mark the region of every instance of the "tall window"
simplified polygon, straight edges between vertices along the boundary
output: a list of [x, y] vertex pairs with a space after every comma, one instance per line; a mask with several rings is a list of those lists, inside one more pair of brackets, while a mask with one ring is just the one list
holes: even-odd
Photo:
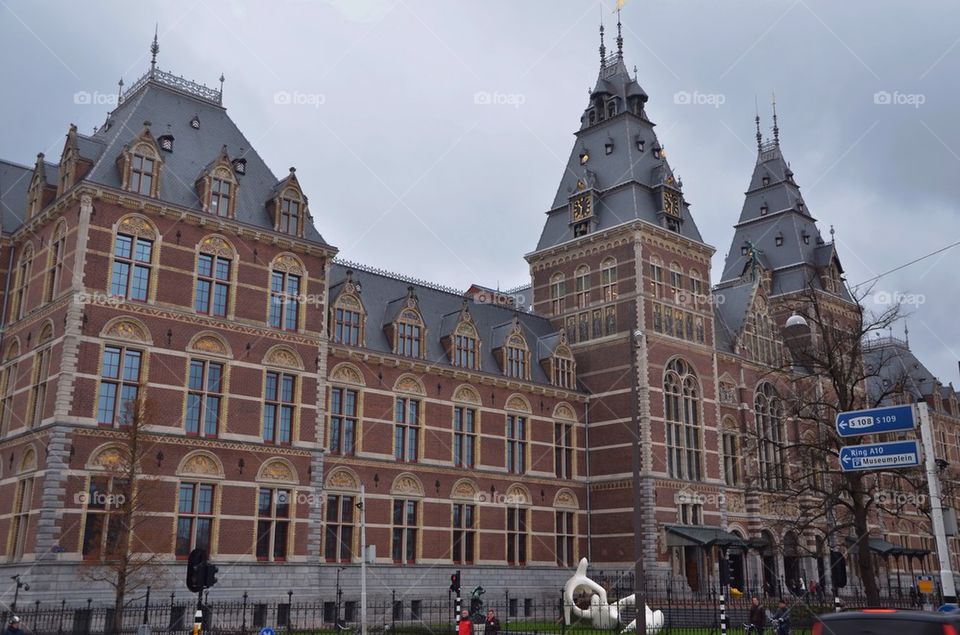
[[137, 154], [134, 154], [132, 158], [129, 190], [135, 193], [147, 196], [152, 196], [156, 162], [153, 158]]
[[518, 336], [511, 336], [508, 340], [506, 346], [506, 375], [513, 378], [524, 379], [528, 379], [527, 368], [527, 347], [522, 337]]
[[115, 243], [111, 279], [111, 294], [132, 300], [141, 301], [147, 301], [152, 267], [152, 257], [153, 241], [144, 238], [117, 233]]
[[230, 200], [232, 192], [232, 182], [215, 177], [211, 179], [211, 188], [209, 209], [211, 213], [220, 216], [228, 216], [230, 208]]
[[327, 562], [350, 563], [352, 558], [354, 511], [355, 505], [353, 495], [327, 495], [326, 502], [325, 557]]
[[527, 543], [528, 509], [514, 506], [507, 508], [507, 561], [509, 565], [525, 565], [527, 561]]
[[454, 349], [453, 362], [455, 366], [471, 369], [477, 369], [478, 353], [478, 337], [475, 328], [469, 324], [462, 324], [458, 327], [454, 337]]
[[570, 511], [555, 511], [556, 538], [556, 561], [559, 566], [573, 566], [575, 557], [575, 542], [574, 513]]
[[454, 410], [454, 417], [453, 426], [454, 432], [453, 455], [455, 467], [473, 468], [475, 461], [476, 430], [475, 425], [476, 409], [458, 406]]
[[190, 360], [186, 416], [186, 434], [191, 435], [198, 435], [208, 437], [216, 437], [218, 433], [221, 414], [223, 368], [223, 364], [204, 360]]
[[737, 437], [735, 433], [726, 432], [722, 435], [724, 470], [724, 477], [726, 485], [739, 485], [740, 481], [739, 454], [739, 445]]
[[19, 351], [15, 343], [8, 348], [4, 361], [4, 366], [0, 374], [0, 436], [4, 436], [9, 432], [13, 414], [13, 399], [18, 377], [18, 365], [15, 361]]
[[506, 464], [509, 472], [523, 475], [526, 471], [526, 449], [527, 445], [526, 434], [526, 427], [527, 421], [526, 417], [517, 415], [507, 415], [506, 420]]
[[107, 476], [92, 476], [89, 481], [86, 504], [82, 549], [82, 556], [86, 559], [110, 558], [117, 555], [121, 546], [120, 541], [124, 533], [121, 520], [118, 516], [125, 500], [125, 496], [129, 495], [129, 483], [124, 479]]
[[56, 297], [61, 283], [65, 246], [65, 230], [62, 224], [57, 229], [49, 248], [47, 277], [45, 287], [45, 301], [50, 302]]
[[702, 457], [700, 435], [700, 423], [701, 419], [699, 389], [697, 378], [688, 364], [680, 359], [675, 359], [668, 364], [664, 379], [664, 413], [666, 428], [668, 476], [674, 478], [697, 481], [702, 477]]
[[301, 210], [301, 205], [300, 201], [284, 197], [281, 201], [281, 210], [279, 226], [279, 231], [286, 233], [295, 234], [299, 233]]
[[35, 353], [32, 377], [32, 383], [29, 402], [30, 406], [27, 423], [28, 427], [32, 427], [42, 421], [45, 409], [47, 387], [50, 369], [51, 347], [46, 346]]
[[420, 404], [419, 400], [408, 398], [397, 398], [395, 404], [395, 423], [394, 456], [397, 461], [410, 462], [415, 462], [418, 457], [419, 423], [419, 410]]
[[412, 310], [404, 310], [401, 314], [395, 325], [396, 332], [395, 341], [395, 354], [419, 358], [421, 355], [422, 337], [423, 333], [422, 322], [418, 314]]
[[393, 503], [393, 517], [391, 547], [392, 558], [395, 564], [412, 564], [416, 562], [417, 546], [417, 502], [412, 500], [395, 499]]
[[572, 355], [562, 354], [558, 350], [554, 355], [552, 363], [554, 373], [553, 384], [559, 387], [569, 389], [574, 389], [576, 384], [574, 366], [574, 362]]
[[555, 440], [554, 455], [555, 475], [559, 478], [563, 478], [568, 479], [573, 477], [573, 425], [563, 422], [557, 422], [555, 425]]
[[271, 275], [271, 289], [269, 323], [273, 327], [293, 331], [297, 330], [299, 323], [299, 313], [301, 285], [301, 279], [299, 275], [274, 270]]
[[660, 299], [664, 297], [664, 278], [662, 262], [659, 257], [653, 256], [650, 260], [650, 274], [653, 287], [653, 291], [654, 297]]
[[294, 375], [269, 370], [266, 374], [265, 389], [265, 398], [263, 420], [263, 427], [264, 441], [268, 443], [285, 444], [290, 444], [292, 440], [292, 432], [296, 406], [296, 379]]
[[558, 273], [552, 276], [550, 282], [551, 312], [555, 315], [561, 314], [565, 308], [565, 297], [566, 293], [565, 286], [565, 282], [563, 274]]
[[331, 387], [330, 452], [334, 454], [353, 455], [355, 451], [355, 445], [357, 425], [358, 395], [356, 390], [338, 387]]
[[617, 271], [616, 266], [616, 261], [611, 258], [606, 258], [601, 265], [601, 288], [603, 300], [607, 302], [616, 300], [618, 296]]
[[105, 346], [103, 350], [97, 414], [98, 424], [108, 426], [128, 424], [138, 397], [141, 371], [142, 351], [116, 346]]
[[195, 310], [200, 313], [212, 315], [218, 317], [225, 317], [227, 313], [230, 289], [230, 282], [231, 260], [222, 256], [207, 254], [199, 254], [197, 264], [197, 270]]
[[22, 318], [26, 311], [33, 253], [32, 247], [28, 245], [21, 256], [18, 264], [12, 302], [10, 315], [12, 321]]
[[360, 303], [351, 296], [347, 297], [341, 296], [337, 301], [334, 313], [334, 329], [333, 336], [334, 342], [354, 346], [361, 346], [362, 314], [360, 308]]
[[577, 308], [586, 308], [589, 304], [589, 294], [590, 288], [589, 279], [590, 269], [584, 265], [577, 268], [575, 275], [575, 298]]
[[204, 549], [209, 554], [210, 550], [214, 518], [213, 514], [215, 485], [206, 483], [181, 483], [179, 488], [176, 543], [175, 552], [176, 556], [186, 558], [193, 549], [198, 548]]
[[693, 300], [694, 304], [704, 301], [704, 285], [699, 273], [695, 268], [690, 271], [690, 289], [693, 296]]
[[475, 506], [470, 504], [454, 503], [452, 507], [452, 523], [453, 529], [452, 552], [452, 559], [454, 564], [473, 564], [475, 549]]
[[32, 508], [34, 479], [32, 477], [22, 479], [17, 483], [16, 492], [13, 508], [13, 516], [11, 529], [12, 547], [10, 553], [14, 560], [18, 560], [23, 556], [27, 539], [30, 534], [30, 512]]
[[784, 444], [785, 437], [782, 402], [771, 384], [765, 382], [757, 390], [755, 398], [755, 414], [759, 444], [759, 463], [761, 488], [780, 491], [785, 485]]
[[258, 497], [256, 550], [256, 560], [267, 561], [285, 561], [287, 554], [290, 519], [290, 490], [283, 489], [259, 488]]
[[673, 261], [670, 266], [670, 284], [672, 293], [672, 297], [674, 300], [678, 299], [684, 288], [684, 278], [682, 270], [679, 264]]

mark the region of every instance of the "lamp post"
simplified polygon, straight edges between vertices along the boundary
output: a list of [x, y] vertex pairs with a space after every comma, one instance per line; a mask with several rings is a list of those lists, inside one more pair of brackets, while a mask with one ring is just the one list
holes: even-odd
[[28, 592], [30, 588], [28, 584], [22, 581], [20, 573], [15, 575], [10, 578], [15, 581], [15, 593], [13, 601], [11, 607], [11, 613], [15, 612], [17, 604], [19, 593], [21, 588]]
[[637, 362], [638, 349], [642, 344], [644, 332], [638, 327], [631, 335], [631, 410], [633, 438], [632, 457], [634, 505], [634, 554], [635, 558], [634, 575], [634, 592], [636, 615], [636, 635], [646, 635], [646, 605], [644, 589], [645, 574], [643, 541], [645, 529], [643, 505], [643, 495], [641, 489], [641, 435], [638, 399], [639, 372]]

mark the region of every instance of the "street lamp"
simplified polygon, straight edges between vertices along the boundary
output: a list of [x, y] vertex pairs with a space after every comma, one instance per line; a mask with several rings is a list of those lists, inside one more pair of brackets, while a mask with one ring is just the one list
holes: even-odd
[[19, 592], [22, 587], [24, 591], [29, 591], [30, 587], [27, 583], [23, 582], [20, 574], [16, 574], [10, 578], [15, 581], [16, 585], [15, 590], [15, 595], [11, 607], [11, 613], [15, 612], [17, 604]]
[[638, 401], [639, 372], [637, 365], [638, 348], [643, 344], [644, 332], [638, 328], [633, 331], [631, 339], [631, 375], [632, 379], [631, 400], [632, 429], [634, 434], [632, 455], [634, 506], [634, 554], [635, 558], [634, 577], [634, 592], [636, 615], [636, 635], [646, 635], [646, 605], [644, 587], [645, 580], [643, 539], [645, 527], [640, 475], [641, 471], [641, 434]]

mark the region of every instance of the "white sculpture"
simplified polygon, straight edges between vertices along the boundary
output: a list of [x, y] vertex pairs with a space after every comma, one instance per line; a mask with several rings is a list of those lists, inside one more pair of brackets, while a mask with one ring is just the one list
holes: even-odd
[[[563, 594], [564, 604], [564, 617], [566, 625], [571, 625], [571, 615], [581, 618], [589, 618], [596, 629], [614, 630], [619, 626], [621, 609], [635, 604], [635, 595], [631, 595], [620, 600], [611, 605], [608, 601], [605, 589], [586, 575], [588, 563], [587, 558], [582, 558], [574, 574], [565, 585]], [[648, 633], [655, 634], [663, 628], [664, 618], [662, 611], [653, 611], [645, 604], [645, 617]], [[574, 594], [578, 588], [586, 588], [593, 592], [591, 596], [589, 609], [582, 609], [574, 604]], [[624, 627], [623, 631], [636, 631], [636, 621], [634, 620]]]

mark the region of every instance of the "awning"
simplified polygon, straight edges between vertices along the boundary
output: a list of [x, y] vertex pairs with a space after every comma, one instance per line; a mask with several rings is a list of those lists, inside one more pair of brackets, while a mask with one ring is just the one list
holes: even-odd
[[[896, 555], [903, 548], [880, 538], [869, 538], [869, 547], [871, 551], [880, 555]], [[852, 547], [857, 544], [857, 539], [848, 535], [846, 538], [847, 545]]]
[[733, 547], [746, 548], [746, 543], [736, 535], [716, 527], [695, 525], [665, 525], [667, 546], [692, 546], [709, 547], [718, 546], [724, 548]]
[[923, 557], [929, 555], [930, 551], [925, 549], [920, 549], [904, 547], [897, 547], [888, 554], [894, 556]]

